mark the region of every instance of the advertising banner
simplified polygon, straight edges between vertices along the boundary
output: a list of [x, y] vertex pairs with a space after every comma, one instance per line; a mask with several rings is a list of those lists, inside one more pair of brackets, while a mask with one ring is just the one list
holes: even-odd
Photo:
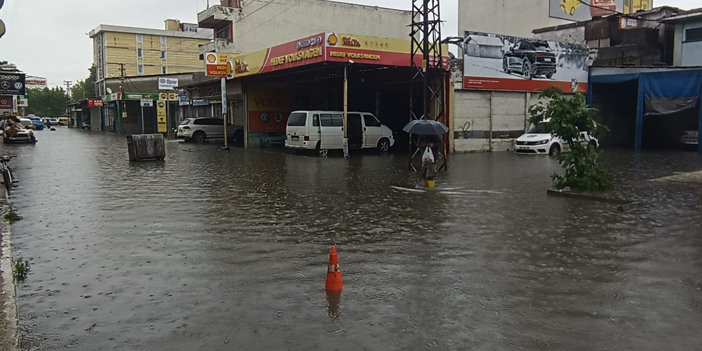
[[549, 17], [575, 21], [585, 21], [589, 20], [593, 17], [609, 15], [624, 12], [624, 0], [549, 0]]
[[161, 133], [166, 133], [167, 131], [167, 123], [166, 119], [167, 115], [166, 108], [166, 102], [162, 101], [158, 101], [157, 104], [157, 122], [158, 132]]
[[589, 48], [585, 45], [540, 40], [466, 31], [464, 45], [464, 89], [481, 90], [516, 91], [535, 92], [553, 85], [566, 92], [587, 92]]
[[250, 85], [248, 89], [249, 132], [285, 132], [289, 114], [294, 109], [295, 103], [295, 93], [292, 88], [285, 86], [277, 86], [258, 84]]
[[[406, 40], [389, 39], [328, 32], [315, 35], [260, 51], [240, 56], [234, 59], [234, 77], [242, 77], [271, 72], [323, 62], [346, 62], [350, 60], [357, 64], [366, 64], [409, 67], [410, 63], [411, 42]], [[449, 65], [448, 54], [448, 47], [445, 43], [442, 47], [444, 59], [444, 68], [448, 69]], [[421, 57], [418, 56], [416, 63], [421, 66]]]
[[14, 109], [13, 102], [13, 97], [11, 96], [0, 96], [0, 110], [12, 110]]
[[0, 73], [0, 94], [7, 95], [25, 95], [25, 78], [26, 78], [24, 73]]
[[158, 89], [161, 90], [173, 90], [178, 87], [179, 81], [178, 79], [162, 77], [158, 79]]
[[225, 58], [224, 54], [212, 53], [205, 53], [205, 72], [206, 76], [212, 77], [233, 78], [233, 72], [232, 61]]
[[99, 99], [88, 99], [88, 107], [90, 108], [103, 107], [103, 101]]
[[26, 88], [29, 89], [40, 89], [47, 88], [48, 86], [48, 81], [46, 78], [40, 77], [31, 76], [27, 76], [25, 82]]
[[17, 107], [28, 107], [28, 98], [27, 98], [23, 96], [17, 96]]

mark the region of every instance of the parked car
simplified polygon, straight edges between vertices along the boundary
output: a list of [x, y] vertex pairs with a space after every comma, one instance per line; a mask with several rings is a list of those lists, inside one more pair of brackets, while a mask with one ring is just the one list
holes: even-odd
[[613, 14], [617, 12], [616, 4], [614, 0], [592, 0], [590, 8], [591, 16], [594, 17], [604, 16]]
[[69, 118], [67, 117], [59, 117], [57, 120], [57, 125], [60, 125], [67, 126], [69, 122]]
[[548, 42], [540, 40], [533, 40], [523, 39], [518, 42], [503, 55], [503, 71], [509, 74], [513, 72], [519, 72], [526, 79], [531, 79], [537, 76], [543, 76], [550, 80], [557, 71], [556, 64], [556, 56], [551, 49]]
[[[565, 152], [569, 151], [569, 146], [565, 141], [557, 137], [552, 134], [549, 125], [548, 120], [546, 120], [531, 126], [526, 133], [518, 138], [515, 142], [515, 152], [518, 154], [535, 154], [550, 155], [554, 157], [558, 156], [561, 152]], [[582, 136], [583, 143], [587, 143], [590, 148], [599, 148], [599, 142], [597, 138], [591, 136], [583, 131]]]
[[[221, 118], [203, 117], [198, 118], [187, 118], [178, 126], [176, 136], [187, 141], [191, 141], [201, 143], [208, 139], [219, 138], [223, 138], [224, 136], [223, 120]], [[227, 127], [227, 137], [234, 139], [239, 143], [243, 142], [243, 127], [229, 124]]]
[[34, 118], [30, 118], [36, 130], [43, 130], [45, 127], [43, 123], [40, 118], [36, 117], [32, 117]]
[[57, 118], [53, 117], [55, 118], [50, 118], [50, 125], [58, 125], [58, 118]]
[[697, 148], [698, 144], [698, 137], [699, 133], [698, 130], [697, 125], [692, 125], [683, 132], [679, 139], [679, 143], [680, 142], [684, 148]]
[[[324, 155], [330, 150], [342, 150], [344, 138], [343, 121], [343, 112], [335, 111], [296, 111], [290, 114], [287, 125], [285, 147], [302, 150], [316, 150]], [[384, 152], [394, 145], [395, 141], [392, 130], [378, 121], [374, 114], [363, 112], [348, 112], [348, 133], [349, 149], [374, 148]]]
[[0, 129], [3, 137], [3, 141], [5, 144], [12, 143], [36, 143], [36, 139], [34, 135], [32, 130], [26, 129], [16, 125], [12, 126], [8, 123], [6, 119], [2, 119], [0, 122]]
[[87, 130], [91, 129], [91, 121], [86, 121], [81, 124], [81, 128], [83, 129], [87, 129]]
[[265, 147], [282, 147], [285, 145], [285, 141], [286, 135], [282, 132], [268, 132], [264, 133], [260, 133], [261, 137], [261, 145]]
[[23, 128], [31, 130], [35, 130], [37, 128], [36, 127], [31, 119], [24, 117], [19, 117], [19, 122], [22, 126]]

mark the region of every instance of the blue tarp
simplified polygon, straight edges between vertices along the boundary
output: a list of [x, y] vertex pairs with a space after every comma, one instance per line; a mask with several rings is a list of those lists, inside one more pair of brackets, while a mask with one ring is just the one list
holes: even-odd
[[[588, 101], [591, 101], [592, 88], [592, 84], [615, 84], [638, 80], [638, 91], [635, 150], [640, 150], [642, 145], [643, 124], [644, 110], [644, 102], [648, 99], [666, 99], [689, 98], [697, 98], [699, 102], [702, 102], [702, 70], [688, 70], [673, 69], [664, 71], [590, 76], [589, 84]], [[698, 103], [700, 107], [699, 130], [698, 148], [702, 153], [702, 104]]]

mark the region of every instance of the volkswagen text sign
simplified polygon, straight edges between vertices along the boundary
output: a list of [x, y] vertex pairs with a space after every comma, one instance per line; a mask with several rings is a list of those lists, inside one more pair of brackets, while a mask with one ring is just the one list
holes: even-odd
[[25, 73], [0, 73], [0, 95], [25, 95]]

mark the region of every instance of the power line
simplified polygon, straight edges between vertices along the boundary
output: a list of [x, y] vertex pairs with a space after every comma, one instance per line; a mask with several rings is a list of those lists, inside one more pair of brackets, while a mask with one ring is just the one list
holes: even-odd
[[302, 0], [298, 0], [298, 2], [274, 16], [269, 18], [267, 21], [262, 23], [258, 25], [246, 32], [240, 35], [238, 35], [238, 38], [240, 38], [247, 34], [251, 32], [274, 19], [288, 11], [302, 2]]
[[593, 5], [590, 3], [586, 2], [583, 0], [578, 0], [580, 3], [589, 7], [598, 9], [606, 11], [610, 13], [610, 14], [606, 16], [612, 15], [616, 15], [625, 16], [625, 17], [639, 20], [659, 23], [663, 22], [660, 20], [641, 18], [642, 17], [633, 16], [636, 14], [628, 14], [614, 10], [613, 10], [599, 6]]

